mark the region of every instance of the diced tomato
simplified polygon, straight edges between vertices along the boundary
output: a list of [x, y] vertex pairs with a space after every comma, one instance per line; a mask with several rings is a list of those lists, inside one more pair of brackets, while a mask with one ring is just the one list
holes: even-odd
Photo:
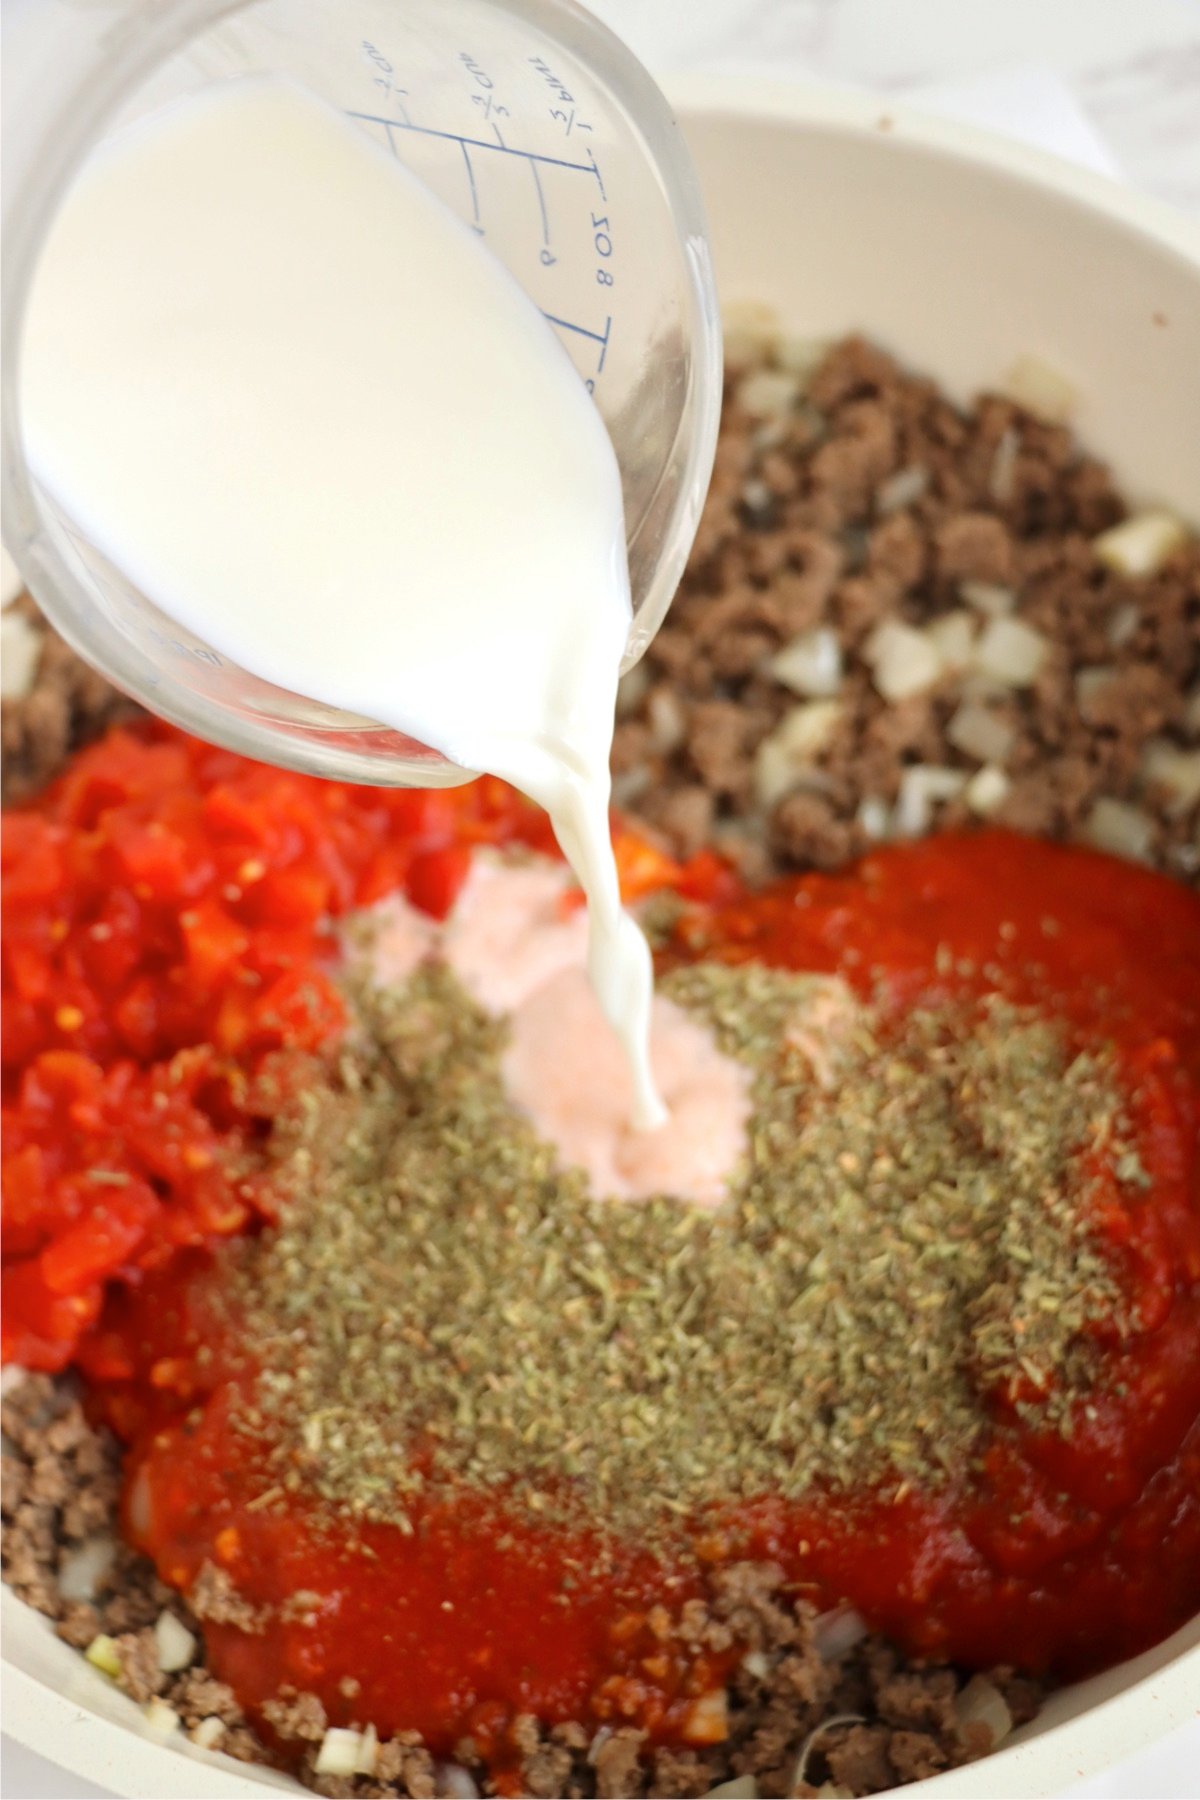
[[[160, 1210], [160, 1204], [148, 1184], [125, 1177], [123, 1185], [104, 1185], [78, 1224], [57, 1236], [55, 1240], [40, 1256], [39, 1265], [46, 1288], [55, 1295], [70, 1295], [84, 1290], [118, 1270], [144, 1237], [147, 1227]], [[59, 1193], [70, 1189], [74, 1198], [86, 1177], [80, 1176], [59, 1183]]]
[[439, 920], [445, 919], [451, 911], [470, 870], [471, 850], [467, 845], [457, 844], [419, 854], [411, 863], [406, 884], [408, 897], [415, 906]]
[[[11, 1101], [6, 1113], [5, 1214], [20, 1354], [31, 1366], [60, 1367], [92, 1314], [104, 1279], [159, 1267], [182, 1249], [246, 1228], [274, 1211], [275, 1201], [250, 1152], [261, 1134], [259, 1073], [271, 1064], [272, 1114], [304, 1058], [334, 1045], [345, 1026], [344, 1004], [327, 971], [337, 948], [329, 920], [400, 889], [437, 918], [450, 911], [468, 873], [473, 845], [511, 841], [553, 849], [546, 816], [500, 783], [488, 778], [454, 790], [378, 790], [316, 780], [255, 764], [158, 724], [114, 731], [75, 758], [53, 790], [3, 820], [3, 1063]], [[631, 842], [621, 854], [638, 893], [670, 864]]]

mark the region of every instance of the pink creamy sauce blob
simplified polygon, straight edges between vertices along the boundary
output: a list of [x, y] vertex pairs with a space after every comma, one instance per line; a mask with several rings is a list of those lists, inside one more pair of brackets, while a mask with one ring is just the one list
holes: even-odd
[[568, 870], [542, 857], [518, 861], [479, 853], [449, 919], [441, 926], [395, 896], [374, 908], [373, 976], [380, 985], [399, 985], [430, 956], [446, 962], [479, 1005], [510, 1017], [510, 1037], [502, 1065], [507, 1094], [556, 1149], [562, 1166], [582, 1168], [596, 1197], [630, 1201], [665, 1193], [708, 1210], [720, 1206], [744, 1152], [751, 1105], [749, 1070], [719, 1050], [710, 1028], [663, 996], [655, 994], [651, 1011], [650, 1048], [652, 1069], [669, 1116], [665, 1125], [645, 1132], [631, 1126], [632, 1086], [624, 1050], [600, 1009], [586, 972], [587, 922], [583, 909], [564, 904], [572, 885]]

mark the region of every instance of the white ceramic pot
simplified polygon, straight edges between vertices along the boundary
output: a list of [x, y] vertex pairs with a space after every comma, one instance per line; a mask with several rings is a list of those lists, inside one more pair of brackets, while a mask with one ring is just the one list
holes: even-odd
[[[1111, 460], [1128, 493], [1200, 516], [1200, 228], [1153, 202], [1059, 161], [959, 125], [931, 121], [877, 101], [743, 82], [680, 83], [673, 93], [700, 169], [712, 226], [719, 286], [726, 301], [766, 301], [800, 334], [826, 337], [861, 328], [962, 399], [1003, 377], [1018, 356], [1035, 352], [1071, 379], [1080, 396], [1075, 424], [1088, 447]], [[139, 1711], [5, 1590], [3, 1725], [15, 1739], [122, 1796], [200, 1800], [296, 1789], [290, 1781], [175, 1742], [164, 1746], [147, 1738]], [[1040, 1716], [995, 1757], [921, 1786], [923, 1800], [1035, 1800], [1129, 1756], [1196, 1714], [1200, 1693], [1199, 1618], [1141, 1657], [1055, 1695]]]

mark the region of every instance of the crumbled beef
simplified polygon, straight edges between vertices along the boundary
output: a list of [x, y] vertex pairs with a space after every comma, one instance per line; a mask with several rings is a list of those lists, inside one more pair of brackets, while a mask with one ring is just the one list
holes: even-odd
[[[1181, 807], [1142, 772], [1147, 740], [1161, 737], [1177, 749], [1195, 748], [1187, 710], [1200, 678], [1200, 542], [1193, 541], [1153, 575], [1137, 579], [1109, 571], [1093, 552], [1092, 539], [1123, 516], [1124, 506], [1103, 466], [1079, 453], [1067, 429], [1043, 423], [1002, 397], [986, 394], [965, 414], [876, 348], [853, 337], [831, 349], [793, 408], [766, 422], [740, 408], [736, 394], [749, 366], [745, 357], [732, 367], [714, 483], [685, 577], [665, 626], [647, 652], [645, 691], [624, 710], [614, 750], [616, 803], [654, 839], [684, 857], [704, 843], [716, 844], [753, 886], [782, 869], [831, 866], [852, 859], [901, 828], [895, 809], [905, 769], [919, 763], [958, 770], [966, 783], [984, 762], [945, 734], [964, 697], [1000, 712], [1012, 735], [989, 800], [960, 792], [930, 802], [930, 829], [965, 829], [987, 820], [1066, 840], [1086, 840], [1094, 802], [1104, 796], [1139, 807], [1152, 817], [1151, 861], [1182, 880], [1200, 881], [1196, 806]], [[1047, 642], [1043, 666], [1029, 686], [992, 691], [968, 668], [949, 661], [927, 689], [891, 704], [876, 686], [870, 651], [873, 631], [889, 619], [923, 630], [957, 612], [978, 643], [991, 606], [1036, 629]], [[820, 626], [839, 638], [843, 669], [835, 728], [791, 792], [763, 804], [754, 782], [757, 748], [798, 700], [772, 672], [772, 653]], [[675, 743], [651, 729], [651, 695], [665, 678], [686, 708], [687, 729]], [[1076, 688], [1083, 670], [1112, 670], [1112, 682]]]
[[180, 1714], [186, 1729], [207, 1718], [216, 1717], [227, 1725], [236, 1725], [243, 1720], [243, 1712], [231, 1688], [201, 1668], [191, 1668], [178, 1677], [170, 1695], [170, 1702]]
[[228, 1572], [210, 1561], [205, 1561], [195, 1579], [187, 1597], [198, 1619], [232, 1625], [247, 1633], [258, 1633], [264, 1629], [262, 1610], [256, 1608], [240, 1593]]
[[899, 1729], [891, 1732], [887, 1746], [887, 1755], [898, 1782], [909, 1782], [925, 1779], [946, 1768], [949, 1759], [937, 1736], [927, 1732], [916, 1732]]
[[31, 687], [26, 693], [7, 698], [0, 714], [0, 794], [6, 806], [28, 798], [55, 777], [72, 752], [118, 721], [137, 716], [141, 710], [81, 659], [43, 620], [28, 595], [13, 603], [37, 627], [43, 640]]
[[872, 529], [868, 540], [866, 566], [869, 572], [885, 575], [901, 589], [906, 590], [916, 586], [926, 573], [929, 559], [929, 543], [914, 517], [909, 512], [899, 511]]
[[949, 582], [968, 580], [992, 584], [1007, 584], [1015, 571], [1011, 535], [1002, 520], [990, 513], [969, 511], [950, 516], [935, 528], [933, 542], [936, 567], [939, 577]]
[[431, 1800], [437, 1791], [436, 1771], [433, 1759], [424, 1746], [418, 1733], [404, 1731], [380, 1746], [376, 1761], [375, 1777], [390, 1793], [409, 1796], [414, 1800]]
[[833, 804], [819, 796], [797, 791], [785, 796], [776, 808], [772, 817], [769, 841], [782, 861], [832, 870], [848, 861], [857, 843], [855, 824], [839, 816]]
[[96, 1607], [88, 1601], [68, 1602], [56, 1625], [56, 1634], [74, 1648], [85, 1649], [100, 1633], [100, 1614]]
[[625, 1727], [615, 1731], [598, 1746], [592, 1758], [595, 1770], [595, 1792], [603, 1800], [634, 1800], [645, 1793], [648, 1773], [641, 1751], [646, 1738], [646, 1732]]
[[285, 1741], [305, 1741], [319, 1743], [325, 1733], [327, 1722], [324, 1708], [318, 1697], [310, 1693], [298, 1693], [294, 1688], [283, 1687], [276, 1698], [267, 1701], [262, 1708], [264, 1717], [279, 1737]]
[[119, 1666], [118, 1683], [136, 1702], [145, 1703], [162, 1691], [166, 1684], [166, 1677], [159, 1664], [157, 1643], [153, 1629], [146, 1627], [138, 1631], [123, 1633], [115, 1639], [115, 1652]]
[[885, 1726], [854, 1725], [830, 1738], [823, 1751], [833, 1782], [857, 1793], [879, 1792], [891, 1784], [892, 1768], [888, 1753], [891, 1735]]

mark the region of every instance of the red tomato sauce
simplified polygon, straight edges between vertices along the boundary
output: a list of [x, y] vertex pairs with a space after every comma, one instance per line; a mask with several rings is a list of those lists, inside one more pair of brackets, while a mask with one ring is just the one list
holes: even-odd
[[[440, 795], [380, 795], [277, 774], [155, 728], [143, 739], [120, 733], [84, 757], [44, 805], [10, 823], [4, 899], [15, 955], [4, 972], [18, 1006], [5, 1049], [15, 1139], [15, 1353], [52, 1367], [77, 1354], [102, 1409], [131, 1442], [126, 1527], [170, 1581], [186, 1588], [206, 1560], [225, 1568], [250, 1604], [272, 1608], [306, 1590], [310, 1609], [258, 1631], [208, 1624], [209, 1660], [253, 1711], [287, 1682], [320, 1695], [333, 1725], [371, 1718], [382, 1732], [415, 1727], [440, 1751], [468, 1730], [498, 1768], [513, 1760], [509, 1728], [518, 1712], [642, 1724], [658, 1737], [705, 1741], [695, 1698], [724, 1679], [724, 1663], [663, 1648], [656, 1611], [703, 1592], [712, 1566], [745, 1554], [778, 1558], [793, 1589], [824, 1605], [846, 1599], [912, 1651], [1072, 1674], [1116, 1660], [1162, 1636], [1200, 1607], [1200, 899], [1165, 879], [1109, 858], [995, 832], [886, 849], [844, 875], [803, 877], [750, 897], [710, 858], [680, 870], [624, 835], [618, 847], [630, 890], [673, 884], [690, 900], [662, 964], [706, 957], [839, 972], [865, 989], [883, 979], [896, 1007], [995, 990], [1043, 1008], [1083, 1042], [1112, 1044], [1149, 1185], [1134, 1199], [1114, 1188], [1099, 1221], [1138, 1313], [1137, 1335], [1100, 1341], [1112, 1378], [1067, 1439], [1020, 1423], [1015, 1388], [989, 1396], [999, 1429], [981, 1464], [936, 1492], [741, 1502], [667, 1571], [634, 1546], [603, 1562], [596, 1541], [539, 1527], [471, 1494], [429, 1502], [408, 1536], [389, 1525], [344, 1528], [299, 1495], [260, 1505], [267, 1477], [227, 1417], [235, 1372], [204, 1308], [206, 1245], [271, 1218], [272, 1199], [255, 1186], [252, 1153], [281, 1090], [341, 1025], [325, 920], [398, 886], [435, 913], [450, 907], [475, 843], [517, 838], [549, 848], [541, 821], [494, 783]], [[112, 924], [121, 954], [93, 958], [94, 923]], [[89, 1182], [97, 1166], [128, 1181]]]

